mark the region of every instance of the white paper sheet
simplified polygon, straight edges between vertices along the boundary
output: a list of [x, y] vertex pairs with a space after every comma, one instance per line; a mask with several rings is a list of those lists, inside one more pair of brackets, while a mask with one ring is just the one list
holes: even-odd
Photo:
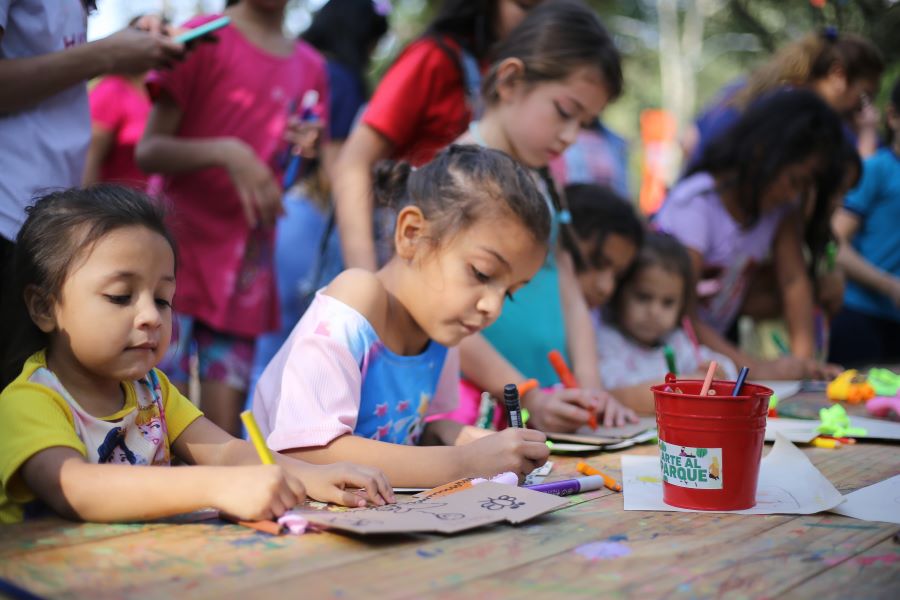
[[762, 461], [757, 492], [757, 505], [751, 509], [736, 511], [702, 511], [672, 507], [663, 502], [660, 461], [658, 456], [642, 456], [626, 455], [622, 456], [624, 499], [624, 510], [695, 512], [725, 512], [739, 514], [811, 514], [830, 509], [843, 502], [843, 497], [799, 449], [779, 434], [772, 449]]
[[900, 474], [891, 478], [853, 492], [845, 496], [845, 502], [829, 511], [842, 515], [868, 521], [876, 521], [900, 524]]
[[868, 439], [876, 439], [900, 441], [900, 423], [892, 421], [864, 417], [850, 416], [850, 422], [852, 427], [861, 427], [867, 430], [867, 436], [860, 436]]
[[768, 419], [765, 436], [765, 441], [774, 442], [776, 433], [781, 435], [791, 442], [798, 443], [808, 443], [819, 435], [817, 428], [820, 421], [802, 419], [798, 419], [777, 417]]
[[752, 383], [770, 388], [777, 395], [779, 400], [783, 400], [795, 395], [801, 390], [802, 381], [798, 380], [787, 381], [767, 380], [749, 380]]

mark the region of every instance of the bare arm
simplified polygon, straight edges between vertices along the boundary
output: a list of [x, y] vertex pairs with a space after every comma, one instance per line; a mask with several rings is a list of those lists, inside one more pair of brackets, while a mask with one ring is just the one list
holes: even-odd
[[557, 249], [556, 256], [558, 267], [560, 289], [568, 349], [576, 379], [584, 389], [602, 389], [594, 325], [587, 304], [576, 277], [571, 257], [567, 252]]
[[510, 428], [499, 433], [495, 433], [464, 445], [454, 446], [409, 446], [378, 441], [347, 434], [337, 438], [326, 446], [288, 450], [283, 454], [317, 463], [328, 463], [336, 460], [349, 461], [382, 469], [395, 487], [432, 487], [464, 477], [489, 477], [509, 470], [522, 477], [545, 462], [549, 453], [545, 444], [546, 438], [542, 433], [534, 430]]
[[392, 145], [389, 140], [367, 125], [361, 124], [354, 129], [337, 159], [334, 169], [337, 176], [332, 179], [334, 200], [340, 237], [346, 268], [362, 268], [372, 271], [377, 269], [373, 227], [372, 169], [378, 161], [391, 155]]
[[103, 74], [118, 72], [140, 72], [167, 65], [182, 56], [185, 47], [164, 36], [127, 28], [111, 36], [65, 50], [31, 57], [0, 60], [0, 115], [26, 109], [59, 92]]
[[183, 114], [179, 106], [167, 95], [163, 94], [155, 103], [148, 119], [144, 134], [136, 149], [136, 161], [139, 167], [147, 172], [170, 174], [184, 173], [212, 167], [227, 167], [229, 160], [229, 153], [234, 151], [243, 143], [233, 138], [210, 138], [184, 139], [176, 137]]
[[88, 186], [97, 183], [100, 179], [101, 166], [108, 156], [115, 139], [115, 133], [102, 127], [93, 124], [90, 145], [88, 150], [82, 184]]
[[146, 172], [154, 172], [172, 174], [189, 172], [212, 167], [225, 168], [239, 196], [248, 223], [254, 228], [260, 221], [270, 227], [283, 212], [281, 188], [269, 167], [261, 162], [251, 147], [239, 139], [230, 137], [186, 139], [176, 136], [183, 115], [179, 106], [164, 93], [154, 104], [143, 137], [136, 149], [136, 161], [139, 167]]
[[502, 356], [485, 338], [482, 334], [477, 333], [463, 339], [459, 345], [461, 369], [464, 376], [475, 384], [479, 389], [487, 391], [496, 398], [502, 398], [504, 385], [511, 383], [519, 384], [527, 378]]
[[264, 466], [224, 468], [216, 467], [196, 467], [184, 468], [99, 464], [90, 464], [72, 448], [54, 447], [35, 454], [22, 466], [22, 476], [26, 485], [56, 512], [64, 517], [99, 522], [131, 521], [158, 518], [212, 506], [242, 518], [263, 519], [278, 515], [302, 500], [305, 495], [302, 484], [295, 478], [286, 475], [280, 467]]
[[[741, 351], [713, 328], [698, 318], [695, 313], [696, 307], [689, 307], [689, 317], [698, 337], [698, 341], [711, 349], [728, 357], [738, 365], [746, 365], [754, 372], [758, 370], [759, 362]], [[703, 265], [703, 256], [697, 251], [688, 247], [688, 252], [691, 258], [693, 276], [690, 285], [696, 287]]]
[[[694, 312], [697, 307], [692, 307], [690, 317], [699, 341], [714, 351], [724, 355], [731, 359], [736, 365], [749, 367], [755, 378], [764, 379], [789, 379], [818, 378], [829, 375], [835, 370], [831, 367], [821, 365], [816, 361], [810, 358], [801, 358], [794, 356], [788, 356], [773, 360], [761, 360], [746, 354], [727, 340], [713, 328], [698, 318]], [[691, 285], [695, 285], [702, 266], [702, 256], [694, 250], [689, 248], [688, 250], [692, 260], [694, 278]]]
[[651, 416], [655, 414], [655, 405], [653, 395], [649, 387], [658, 383], [658, 381], [648, 382], [633, 385], [609, 390], [614, 397], [625, 406], [631, 409], [641, 416]]
[[798, 214], [792, 214], [783, 219], [776, 233], [773, 250], [773, 261], [776, 267], [776, 274], [782, 298], [782, 306], [790, 335], [792, 355], [801, 358], [810, 358], [814, 356], [815, 350], [813, 327], [813, 300], [812, 285], [806, 271], [801, 245], [801, 228]]
[[859, 218], [855, 213], [843, 208], [838, 208], [832, 219], [832, 228], [840, 245], [837, 259], [838, 263], [845, 271], [849, 278], [862, 285], [891, 298], [895, 304], [900, 305], [900, 279], [877, 268], [856, 251], [852, 244], [852, 240], [858, 231], [861, 223]]
[[[350, 464], [315, 465], [283, 455], [275, 453], [276, 464], [301, 481], [311, 497], [324, 502], [332, 502], [349, 506], [358, 506], [361, 497], [344, 488], [365, 488], [370, 502], [377, 504], [393, 501], [392, 491], [387, 479], [379, 470]], [[232, 436], [204, 417], [199, 417], [174, 441], [173, 448], [175, 454], [190, 464], [217, 466], [260, 465], [259, 454], [250, 442]]]

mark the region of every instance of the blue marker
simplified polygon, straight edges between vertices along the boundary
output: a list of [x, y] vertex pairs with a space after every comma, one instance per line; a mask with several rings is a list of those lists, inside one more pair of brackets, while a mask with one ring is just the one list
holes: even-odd
[[733, 396], [738, 396], [744, 383], [749, 371], [749, 367], [743, 366], [740, 371], [731, 394]]
[[[283, 177], [283, 187], [286, 191], [295, 184], [299, 176], [302, 164], [302, 157], [298, 154], [291, 154], [289, 162]], [[317, 90], [308, 90], [303, 96], [301, 104], [302, 109], [301, 118], [301, 122], [309, 122], [316, 119], [313, 109], [318, 102], [319, 98], [319, 94]]]

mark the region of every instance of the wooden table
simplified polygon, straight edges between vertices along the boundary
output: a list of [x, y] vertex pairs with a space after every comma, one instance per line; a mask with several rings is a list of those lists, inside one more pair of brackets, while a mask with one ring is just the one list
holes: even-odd
[[[497, 598], [636, 597], [649, 598], [742, 597], [765, 598], [787, 594], [792, 598], [900, 598], [900, 542], [897, 525], [861, 521], [828, 513], [812, 516], [743, 516], [719, 514], [624, 512], [622, 495], [603, 490], [575, 497], [566, 508], [518, 527], [502, 525], [450, 537], [427, 535], [403, 537], [356, 538], [329, 533], [275, 537], [216, 521], [186, 524], [96, 525], [50, 520], [0, 528], [0, 575], [40, 595], [63, 598], [225, 598], [230, 597], [273, 598]], [[900, 473], [900, 453], [897, 446], [863, 443], [837, 450], [807, 448], [806, 454], [843, 494]], [[554, 457], [554, 479], [575, 475], [575, 458]], [[605, 454], [588, 460], [618, 476], [619, 454]], [[805, 396], [783, 403], [785, 407], [823, 404], [820, 396]], [[657, 452], [652, 444], [624, 452], [650, 454]]]

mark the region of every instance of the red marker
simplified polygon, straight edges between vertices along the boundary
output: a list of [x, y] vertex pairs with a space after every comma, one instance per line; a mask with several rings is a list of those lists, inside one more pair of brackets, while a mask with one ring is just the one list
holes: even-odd
[[[567, 365], [563, 356], [559, 351], [554, 350], [548, 353], [548, 359], [558, 376], [564, 387], [568, 389], [576, 389], [580, 387], [575, 377]], [[591, 411], [589, 415], [588, 425], [593, 429], [598, 428], [596, 413]]]

